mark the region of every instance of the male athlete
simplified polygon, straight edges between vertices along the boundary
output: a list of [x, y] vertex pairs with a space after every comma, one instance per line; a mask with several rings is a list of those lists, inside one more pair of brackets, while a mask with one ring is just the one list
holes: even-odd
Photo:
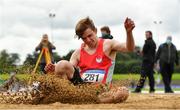
[[[75, 84], [83, 82], [94, 83], [100, 83], [104, 84], [111, 85], [114, 68], [115, 62], [116, 53], [119, 52], [130, 52], [134, 50], [134, 41], [132, 31], [135, 27], [134, 23], [131, 19], [127, 18], [126, 19], [124, 23], [124, 24], [126, 31], [127, 36], [126, 43], [120, 43], [119, 41], [107, 39], [102, 39], [97, 37], [97, 30], [92, 20], [88, 17], [87, 18], [81, 19], [77, 24], [75, 30], [76, 35], [78, 39], [82, 39], [83, 43], [79, 49], [75, 50], [70, 59], [70, 61], [60, 60], [56, 65], [52, 64], [47, 65], [45, 69], [45, 70], [50, 72], [54, 71], [57, 75], [63, 78], [69, 79], [71, 82]], [[100, 103], [108, 103], [121, 102], [127, 99], [128, 95], [129, 95], [128, 90], [126, 87], [119, 87], [115, 89], [112, 89], [109, 91], [99, 95], [98, 98], [99, 96]]]

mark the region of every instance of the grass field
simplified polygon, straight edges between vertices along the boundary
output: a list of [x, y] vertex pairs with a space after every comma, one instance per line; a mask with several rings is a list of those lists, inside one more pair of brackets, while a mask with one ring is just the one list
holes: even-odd
[[[138, 81], [140, 77], [140, 75], [138, 74], [114, 74], [113, 77], [113, 79], [115, 82], [121, 80], [126, 80], [126, 79]], [[174, 83], [180, 85], [180, 73], [174, 73], [172, 79], [172, 83]], [[155, 79], [156, 80], [158, 76], [159, 75], [161, 79], [161, 84], [164, 85], [162, 81], [162, 78], [160, 74], [156, 74], [154, 75]], [[165, 88], [161, 88], [155, 87], [157, 91], [158, 90], [163, 91], [164, 89]], [[172, 89], [176, 91], [180, 91], [180, 88], [173, 88], [172, 86]], [[149, 85], [146, 89], [146, 87], [141, 90], [143, 90], [148, 91], [149, 89]], [[134, 89], [135, 88], [130, 88], [130, 91], [133, 91]], [[148, 85], [148, 81], [146, 81], [145, 85]]]
[[[17, 74], [16, 76], [20, 79], [28, 79], [30, 75], [28, 74]], [[1, 80], [5, 80], [9, 78], [11, 76], [8, 74], [0, 74], [0, 78]]]
[[[139, 80], [140, 74], [114, 74], [113, 76], [113, 80], [119, 80], [128, 79]], [[174, 73], [172, 79], [173, 80], [177, 80], [178, 81], [179, 80], [180, 82], [180, 73]], [[158, 76], [158, 75], [162, 76], [159, 74], [155, 74], [155, 76], [154, 74], [155, 80]]]

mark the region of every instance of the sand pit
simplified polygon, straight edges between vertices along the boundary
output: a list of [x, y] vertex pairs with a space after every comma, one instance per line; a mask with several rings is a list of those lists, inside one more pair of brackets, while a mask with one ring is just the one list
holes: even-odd
[[180, 109], [180, 94], [135, 94], [131, 93], [128, 99], [126, 102], [114, 104], [63, 104], [58, 102], [50, 104], [41, 104], [37, 105], [25, 104], [0, 104], [0, 109], [32, 109], [30, 110], [37, 109]]
[[[100, 104], [96, 102], [97, 100], [97, 86], [95, 89], [93, 85], [78, 86], [74, 86], [65, 80], [60, 80], [60, 79], [53, 76], [41, 76], [36, 79], [35, 77], [35, 81], [40, 81], [41, 83], [39, 90], [41, 91], [41, 94], [30, 100], [27, 98], [22, 98], [14, 100], [13, 97], [8, 99], [6, 104], [1, 102], [0, 107], [0, 109], [73, 109], [125, 109], [180, 109], [180, 94], [163, 94], [165, 93], [160, 94], [154, 93], [156, 94], [142, 94], [144, 93], [138, 94], [130, 93], [129, 97], [125, 102], [113, 104]], [[125, 81], [126, 83], [122, 82], [117, 83], [116, 82], [114, 86], [125, 85], [127, 84], [128, 81]], [[98, 92], [103, 92], [104, 89], [100, 88], [99, 87]], [[20, 103], [23, 102], [24, 104]]]

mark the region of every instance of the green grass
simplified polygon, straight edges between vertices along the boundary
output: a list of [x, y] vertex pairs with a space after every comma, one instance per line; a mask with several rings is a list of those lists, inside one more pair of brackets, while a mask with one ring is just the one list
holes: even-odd
[[131, 79], [138, 80], [140, 75], [138, 74], [114, 74], [113, 76], [113, 80], [118, 80]]
[[173, 74], [172, 80], [179, 80], [180, 82], [180, 73], [177, 73]]
[[[17, 74], [17, 76], [16, 74], [17, 78], [22, 79], [28, 79], [30, 75], [28, 74]], [[0, 79], [2, 80], [6, 80], [11, 76], [8, 74], [0, 74]]]
[[[155, 88], [156, 91], [164, 91], [164, 88]], [[180, 91], [180, 88], [172, 88], [173, 91]], [[142, 91], [149, 91], [149, 88], [143, 88]], [[136, 89], [134, 88], [129, 88], [130, 91], [134, 91]]]
[[[114, 74], [113, 76], [113, 80], [121, 80], [128, 79], [139, 80], [140, 76], [140, 74]], [[180, 81], [180, 73], [174, 73], [172, 77], [172, 81], [173, 80], [179, 81], [178, 80]], [[154, 77], [157, 78], [158, 76], [158, 74], [155, 74]], [[161, 76], [161, 75], [160, 74], [160, 76]], [[161, 79], [162, 79], [162, 78], [161, 77]]]

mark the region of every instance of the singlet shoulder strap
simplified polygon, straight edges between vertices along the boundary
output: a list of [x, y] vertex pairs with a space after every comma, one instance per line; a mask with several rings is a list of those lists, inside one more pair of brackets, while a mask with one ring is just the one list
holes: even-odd
[[103, 52], [103, 47], [104, 39], [100, 38], [98, 42], [99, 44], [98, 43], [98, 47], [97, 50], [98, 48], [97, 52], [100, 53], [98, 52]]

